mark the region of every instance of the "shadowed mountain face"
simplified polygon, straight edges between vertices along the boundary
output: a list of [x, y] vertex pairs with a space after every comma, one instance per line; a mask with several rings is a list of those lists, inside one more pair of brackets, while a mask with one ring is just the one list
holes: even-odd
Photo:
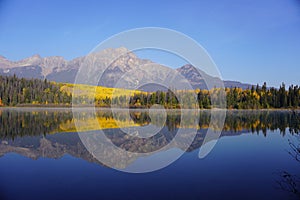
[[[127, 72], [134, 73], [133, 76], [140, 76], [138, 68], [148, 64], [153, 64], [158, 65], [148, 60], [138, 58], [134, 53], [130, 52], [125, 48], [121, 47], [122, 48], [110, 49], [106, 49], [101, 52], [89, 54], [88, 56], [75, 58], [75, 59], [68, 61], [62, 57], [58, 56], [47, 57], [43, 58], [37, 55], [18, 61], [11, 61], [0, 55], [0, 75], [12, 75], [16, 74], [18, 77], [31, 78], [47, 79], [52, 81], [74, 83], [77, 72], [83, 62], [87, 64], [96, 64], [97, 66], [101, 66], [110, 59], [103, 58], [99, 59], [99, 55], [111, 55], [123, 55], [113, 62], [109, 66], [105, 71], [99, 85], [110, 87], [114, 87], [123, 74]], [[191, 65], [187, 64], [177, 69], [178, 72], [186, 79], [190, 82], [193, 88], [207, 89], [204, 79], [217, 83], [220, 79], [210, 76], [202, 71], [198, 70]], [[233, 81], [224, 81], [225, 87], [240, 87], [244, 89], [252, 87], [251, 85]], [[159, 72], [162, 77], [167, 77], [167, 70], [160, 70], [164, 67], [162, 65]], [[155, 70], [146, 75], [152, 77], [157, 76]], [[135, 85], [136, 80], [133, 79], [128, 81]]]
[[[219, 78], [213, 77], [200, 70], [189, 64], [187, 64], [177, 69], [178, 72], [184, 77], [188, 80], [194, 89], [198, 88], [200, 89], [204, 89], [206, 88], [206, 84], [205, 80], [208, 80], [212, 82], [213, 83], [217, 83], [214, 85], [218, 85], [219, 80], [220, 82]], [[224, 87], [232, 88], [237, 87], [244, 89], [252, 88], [251, 87], [252, 85], [239, 82], [235, 81], [223, 81], [224, 83]]]

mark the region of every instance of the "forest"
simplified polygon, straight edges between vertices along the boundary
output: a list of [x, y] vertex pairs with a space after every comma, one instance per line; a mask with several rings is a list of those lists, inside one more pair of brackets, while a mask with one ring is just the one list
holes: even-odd
[[64, 104], [66, 105], [71, 103], [72, 97], [67, 92], [60, 90], [62, 84], [57, 84], [46, 80], [34, 79], [29, 80], [24, 78], [19, 78], [15, 76], [0, 76], [0, 106], [15, 106], [25, 104], [41, 104], [45, 105], [50, 104]]
[[[210, 90], [202, 90], [198, 89], [194, 91], [177, 91], [173, 92], [169, 90], [165, 92], [161, 91], [146, 94], [144, 93], [135, 94], [130, 98], [129, 105], [131, 107], [139, 107], [137, 108], [149, 107], [154, 104], [158, 104], [162, 105], [166, 108], [187, 108], [191, 109], [197, 107], [201, 109], [208, 109], [222, 107], [222, 103], [226, 102], [226, 108], [231, 109], [285, 109], [289, 108], [294, 109], [300, 107], [300, 89], [298, 85], [294, 86], [290, 85], [287, 90], [284, 82], [278, 89], [274, 87], [267, 87], [266, 82], [261, 86], [257, 85], [245, 90], [235, 87], [222, 89], [218, 88], [214, 88]], [[117, 99], [113, 97], [112, 101], [118, 105], [123, 105], [126, 98], [121, 96]], [[213, 102], [211, 101], [212, 97], [216, 100]], [[222, 100], [226, 95], [226, 100], [222, 101]]]
[[[142, 108], [148, 108], [157, 103], [167, 109], [186, 108], [192, 109], [197, 107], [203, 109], [218, 108], [223, 103], [222, 98], [226, 96], [226, 108], [231, 109], [285, 109], [289, 108], [294, 109], [300, 107], [300, 90], [299, 86], [290, 85], [287, 89], [284, 83], [278, 88], [272, 87], [267, 87], [266, 82], [261, 86], [257, 85], [244, 90], [240, 88], [228, 88], [222, 89], [218, 88], [214, 88], [210, 90], [204, 90], [196, 89], [195, 91], [185, 90], [172, 90], [151, 92], [137, 91], [132, 91], [123, 89], [107, 88], [99, 86], [93, 86], [77, 85], [66, 83], [57, 83], [44, 80], [19, 78], [15, 76], [0, 76], [0, 106], [71, 106], [73, 101], [78, 106], [82, 105], [94, 104], [99, 107], [119, 107]], [[76, 91], [76, 95], [72, 93], [74, 87], [81, 92]], [[216, 98], [216, 102], [211, 100]]]

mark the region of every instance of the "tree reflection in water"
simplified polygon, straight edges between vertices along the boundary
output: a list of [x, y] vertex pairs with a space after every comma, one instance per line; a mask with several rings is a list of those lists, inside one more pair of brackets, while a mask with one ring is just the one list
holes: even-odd
[[[27, 110], [23, 111], [18, 109], [0, 109], [0, 139], [13, 139], [17, 137], [30, 136], [36, 136], [64, 132], [73, 132], [80, 131], [75, 128], [72, 111], [67, 109], [47, 109]], [[200, 117], [199, 124], [195, 124], [195, 115], [189, 112], [185, 113], [178, 111], [167, 112], [166, 123], [159, 120], [151, 119], [147, 111], [139, 110], [141, 111], [134, 110], [130, 111], [129, 117], [126, 112], [121, 110], [117, 113], [113, 115], [108, 109], [104, 111], [96, 111], [97, 121], [93, 120], [94, 116], [93, 112], [83, 111], [80, 114], [80, 120], [89, 125], [83, 130], [97, 130], [99, 122], [101, 129], [113, 129], [134, 126], [143, 126], [151, 123], [154, 125], [161, 126], [163, 122], [169, 131], [173, 131], [179, 128], [196, 128], [199, 130], [204, 130], [208, 128], [210, 124], [210, 111], [201, 111], [199, 115]], [[224, 134], [237, 134], [243, 132], [250, 132], [259, 134], [261, 131], [265, 136], [268, 131], [274, 131], [279, 129], [282, 135], [285, 136], [287, 128], [292, 135], [299, 133], [300, 127], [300, 112], [284, 111], [228, 111], [226, 117], [223, 129]], [[214, 128], [212, 121], [212, 128]]]
[[[100, 164], [84, 147], [76, 133], [78, 131], [75, 126], [72, 110], [66, 109], [2, 109], [0, 111], [0, 156], [12, 152], [18, 153], [34, 159], [41, 157], [59, 158], [66, 154], [82, 158], [88, 161]], [[151, 119], [147, 110], [132, 110], [129, 115], [124, 111], [121, 110], [113, 115], [109, 110], [98, 110], [96, 114], [96, 120], [93, 120], [94, 114], [83, 109], [80, 113], [80, 120], [87, 125], [83, 130], [97, 131], [99, 122], [101, 130], [103, 128], [107, 137], [120, 147], [133, 152], [147, 150], [149, 141], [157, 149], [168, 144], [177, 133], [178, 128], [197, 128], [197, 134], [191, 146], [187, 151], [193, 151], [197, 149], [202, 145], [206, 132], [208, 128], [218, 128], [218, 126], [210, 126], [210, 111], [200, 111], [200, 117], [199, 124], [195, 124], [195, 118], [193, 114], [189, 113], [180, 113], [180, 111], [168, 111], [165, 124], [158, 115], [156, 119]], [[292, 158], [300, 163], [300, 138], [299, 134], [300, 126], [300, 111], [227, 111], [226, 119], [222, 131], [221, 137], [250, 133], [266, 135], [273, 131], [279, 130], [283, 137], [288, 132], [290, 132], [288, 142], [290, 148], [286, 151]], [[145, 138], [133, 140], [128, 140], [128, 135], [122, 133], [120, 128], [149, 125], [149, 123], [160, 126], [164, 123], [164, 128], [158, 133], [152, 137], [152, 141]], [[300, 181], [299, 174], [292, 174], [287, 170], [283, 170], [275, 173], [277, 178], [276, 183], [278, 189], [287, 191], [294, 194], [299, 195], [300, 191]], [[139, 145], [146, 147], [137, 149]]]
[[[281, 171], [276, 173], [279, 177], [277, 181], [276, 179], [277, 187], [278, 188], [296, 195], [300, 198], [300, 179], [299, 174], [292, 174], [287, 171], [283, 170]], [[287, 150], [287, 153], [296, 161], [300, 164], [300, 135], [298, 135], [299, 131], [299, 129], [294, 129], [290, 127], [289, 130], [292, 134], [288, 140], [288, 142], [290, 149]], [[299, 126], [299, 115], [295, 112], [293, 112], [292, 117], [293, 115], [292, 121], [294, 125], [298, 124]]]

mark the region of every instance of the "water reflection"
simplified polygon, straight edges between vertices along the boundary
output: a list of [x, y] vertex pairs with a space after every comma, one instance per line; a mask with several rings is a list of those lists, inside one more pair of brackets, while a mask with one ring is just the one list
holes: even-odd
[[[275, 173], [278, 177], [276, 181], [278, 190], [279, 189], [297, 195], [300, 199], [300, 179], [299, 174], [293, 174], [288, 171], [284, 170]], [[287, 149], [287, 153], [291, 156], [291, 158], [298, 162], [299, 165], [300, 163], [300, 135], [293, 135], [295, 136], [288, 138], [289, 149]]]
[[[71, 110], [65, 109], [0, 109], [0, 154], [3, 155], [10, 152], [15, 152], [36, 159], [39, 157], [44, 157], [59, 158], [66, 153], [90, 161], [99, 163], [89, 153], [85, 148], [78, 136], [77, 132], [86, 131], [97, 132], [100, 128], [110, 140], [117, 146], [129, 152], [139, 152], [144, 153], [153, 152], [164, 147], [171, 142], [176, 135], [179, 129], [187, 130], [179, 136], [182, 138], [181, 143], [173, 144], [177, 147], [184, 149], [184, 138], [189, 136], [189, 129], [196, 129], [197, 133], [192, 143], [186, 151], [190, 152], [201, 147], [210, 124], [212, 124], [211, 129], [219, 129], [210, 120], [211, 115], [209, 111], [202, 111], [197, 115], [192, 112], [168, 111], [166, 115], [166, 123], [162, 125], [163, 114], [158, 113], [155, 117], [150, 117], [149, 112], [142, 110], [132, 110], [129, 115], [125, 111], [121, 110], [114, 114], [107, 110], [100, 110], [96, 112], [96, 119], [94, 113], [87, 110], [80, 110], [78, 118], [74, 119]], [[291, 135], [299, 134], [300, 124], [300, 112], [294, 111], [228, 111], [222, 133], [220, 137], [244, 134], [251, 132], [259, 134], [261, 131], [265, 136], [268, 131], [280, 130], [283, 137], [288, 129]], [[151, 123], [152, 126], [163, 127], [158, 133], [149, 137], [136, 137], [141, 131], [133, 132], [132, 135], [124, 133], [123, 129], [141, 130], [133, 128], [143, 128]], [[76, 129], [74, 120], [80, 120], [75, 123], [82, 123], [82, 126]], [[195, 115], [200, 117], [199, 123], [195, 124]], [[123, 163], [125, 168], [128, 163]], [[146, 129], [142, 129], [144, 134]], [[132, 158], [131, 162], [136, 158]]]
[[[0, 113], [0, 156], [7, 155], [0, 159], [1, 165], [3, 188], [10, 186], [14, 193], [16, 186], [22, 188], [26, 185], [33, 188], [42, 185], [48, 188], [58, 183], [55, 177], [61, 177], [62, 185], [69, 187], [71, 181], [80, 186], [71, 191], [85, 191], [94, 186], [96, 191], [100, 191], [102, 197], [104, 191], [124, 190], [124, 180], [129, 187], [142, 190], [141, 199], [148, 190], [144, 183], [151, 185], [158, 185], [162, 189], [168, 184], [181, 199], [188, 198], [208, 197], [221, 194], [225, 197], [247, 197], [253, 199], [287, 199], [299, 195], [300, 191], [299, 169], [300, 149], [300, 138], [299, 134], [300, 122], [300, 111], [228, 111], [222, 132], [221, 139], [209, 158], [200, 160], [197, 156], [198, 150], [202, 145], [208, 129], [220, 129], [217, 122], [210, 123], [210, 111], [201, 111], [198, 115], [200, 119], [198, 124], [195, 119], [196, 113], [190, 112], [169, 111], [165, 114], [156, 112], [155, 117], [143, 110], [132, 110], [128, 115], [123, 109], [113, 115], [109, 110], [98, 110], [96, 116], [88, 110], [80, 110], [78, 118], [74, 119], [71, 109], [7, 109], [1, 108]], [[100, 163], [85, 147], [79, 135], [85, 132], [89, 132], [98, 136], [100, 132], [120, 148], [130, 152], [148, 152], [148, 156], [145, 160], [155, 154], [155, 150], [162, 149], [166, 144], [170, 143], [177, 134], [179, 128], [183, 129], [182, 139], [188, 136], [191, 129], [197, 129], [197, 134], [186, 153], [177, 163], [157, 173], [150, 173], [143, 176], [128, 176], [121, 173], [116, 173], [106, 167], [99, 167]], [[104, 152], [112, 163], [117, 163], [119, 168], [127, 168], [141, 160], [137, 155], [125, 160], [119, 155], [115, 155], [107, 148]], [[154, 130], [163, 125], [162, 129], [155, 135], [148, 134], [143, 128], [149, 128], [150, 124]], [[180, 143], [176, 143], [177, 150], [182, 151], [184, 145], [184, 139]], [[9, 153], [16, 153], [38, 161], [30, 162], [25, 158]], [[129, 134], [124, 134], [123, 130], [138, 130]], [[75, 122], [82, 125], [77, 132]], [[82, 179], [84, 184], [77, 184], [77, 180]], [[63, 159], [59, 159], [67, 154], [72, 156]], [[31, 180], [29, 185], [21, 181]], [[41, 157], [58, 159], [38, 159]], [[214, 180], [216, 184], [206, 184]], [[67, 190], [64, 186], [62, 194]], [[228, 191], [218, 194], [221, 190]], [[54, 177], [53, 182], [47, 183]], [[51, 192], [55, 189], [46, 189]], [[286, 191], [293, 194], [288, 194], [282, 191]], [[161, 195], [160, 190], [155, 191]], [[165, 118], [167, 123], [162, 123]], [[14, 178], [14, 182], [8, 182]], [[276, 134], [271, 134], [272, 130]], [[169, 191], [165, 194], [169, 196]]]
[[[167, 114], [166, 124], [161, 118], [160, 113], [155, 114], [156, 118], [149, 118], [149, 112], [141, 110], [138, 111], [134, 110], [131, 111], [129, 116], [125, 110], [120, 110], [113, 115], [110, 110], [100, 110], [96, 112], [96, 117], [97, 121], [94, 120], [94, 113], [91, 111], [80, 111], [80, 115], [78, 123], [83, 123], [84, 126], [75, 127], [72, 111], [68, 109], [0, 109], [0, 139], [12, 139], [25, 136], [35, 136], [65, 132], [88, 131], [100, 129], [113, 129], [137, 126], [144, 126], [150, 123], [157, 126], [166, 126], [169, 131], [173, 131], [179, 128], [195, 128], [199, 130], [209, 128], [211, 117], [210, 111], [202, 111], [198, 114], [191, 112], [169, 111]], [[279, 129], [282, 134], [286, 135], [286, 127], [291, 134], [299, 133], [300, 127], [300, 111], [228, 111], [224, 125], [223, 131], [228, 131], [232, 133], [237, 133], [243, 131], [249, 131], [253, 133], [262, 131], [266, 135], [268, 130], [273, 131]], [[195, 124], [195, 116], [200, 116], [199, 124]], [[214, 126], [212, 121], [212, 129], [220, 127]]]

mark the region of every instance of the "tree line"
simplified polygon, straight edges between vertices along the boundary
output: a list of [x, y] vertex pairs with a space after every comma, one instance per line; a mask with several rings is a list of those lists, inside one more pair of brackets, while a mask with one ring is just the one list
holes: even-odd
[[[218, 88], [214, 88], [210, 90], [196, 90], [196, 93], [189, 91], [177, 91], [173, 92], [169, 90], [165, 92], [159, 91], [154, 93], [142, 94], [134, 94], [130, 99], [129, 103], [130, 107], [150, 107], [154, 104], [158, 104], [162, 105], [166, 108], [193, 108], [208, 109], [221, 107], [225, 107], [224, 103], [226, 102], [226, 108], [231, 109], [259, 109], [282, 108], [300, 108], [300, 86], [289, 85], [288, 90], [283, 82], [278, 89], [274, 87], [267, 87], [266, 82], [261, 86], [257, 85], [247, 89], [243, 89], [235, 87], [222, 89]], [[121, 106], [123, 99], [113, 100], [119, 102]], [[226, 96], [226, 100], [222, 98]], [[211, 101], [213, 97], [214, 101]]]
[[[184, 90], [173, 90], [150, 92], [142, 92], [134, 93], [130, 96], [122, 95], [114, 97], [109, 96], [103, 97], [85, 97], [84, 95], [73, 97], [73, 101], [77, 104], [91, 104], [95, 103], [95, 106], [104, 107], [112, 107], [149, 108], [155, 104], [158, 104], [168, 109], [184, 108], [189, 109], [198, 108], [203, 109], [207, 109], [219, 107], [225, 108], [224, 102], [228, 109], [258, 109], [281, 108], [300, 108], [300, 90], [299, 86], [290, 85], [287, 90], [284, 82], [279, 88], [271, 87], [267, 87], [265, 82], [262, 86], [257, 85], [247, 89], [243, 89], [235, 87], [222, 89], [218, 88], [214, 88], [210, 90], [202, 90], [198, 89], [194, 91]], [[15, 76], [0, 76], [0, 106], [12, 106], [33, 104], [36, 105], [72, 105], [72, 93], [63, 90], [64, 83], [58, 83], [50, 82], [46, 80], [18, 78]]]
[[295, 85], [290, 85], [287, 90], [284, 83], [280, 85], [279, 89], [272, 87], [268, 88], [265, 82], [262, 86], [257, 85], [256, 87], [252, 86], [251, 89], [241, 90], [240, 88], [236, 88], [226, 89], [227, 108], [246, 109], [258, 109], [279, 108], [299, 108], [300, 104], [300, 89], [298, 85], [294, 86]]

